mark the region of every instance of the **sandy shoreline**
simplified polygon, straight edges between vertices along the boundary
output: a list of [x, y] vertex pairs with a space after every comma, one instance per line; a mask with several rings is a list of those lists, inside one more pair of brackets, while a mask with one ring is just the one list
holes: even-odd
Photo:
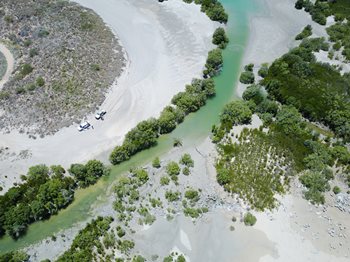
[[[298, 44], [294, 39], [297, 34], [301, 32], [304, 27], [309, 24], [312, 25], [313, 31], [313, 37], [318, 37], [327, 36], [327, 34], [324, 27], [314, 22], [308, 14], [303, 11], [298, 10], [294, 8], [295, 0], [256, 0], [261, 7], [262, 11], [250, 18], [250, 31], [248, 44], [246, 48], [242, 64], [242, 70], [245, 65], [251, 63], [255, 65], [254, 71], [257, 72], [262, 63], [270, 63], [287, 52]], [[236, 92], [238, 96], [242, 95], [246, 86], [238, 82]]]
[[[165, 218], [166, 207], [155, 212], [156, 220], [151, 226], [140, 226], [137, 222], [137, 213], [130, 225], [136, 233], [127, 236], [135, 241], [135, 247], [133, 251], [148, 258], [156, 253], [161, 258], [175, 251], [185, 255], [188, 262], [207, 261], [222, 261], [226, 262], [237, 261], [255, 262], [280, 261], [287, 262], [301, 261], [342, 262], [348, 261], [350, 254], [350, 240], [345, 237], [350, 235], [348, 213], [341, 212], [332, 206], [318, 207], [311, 205], [301, 197], [301, 188], [297, 181], [292, 184], [292, 190], [286, 195], [277, 197], [281, 205], [273, 211], [253, 212], [257, 219], [257, 223], [252, 227], [245, 226], [240, 220], [246, 211], [245, 206], [239, 199], [235, 199], [221, 188], [216, 181], [216, 173], [214, 165], [216, 155], [215, 146], [208, 138], [194, 148], [175, 148], [161, 158], [162, 166], [171, 161], [177, 161], [183, 153], [190, 153], [194, 161], [195, 166], [188, 177], [180, 176], [179, 181], [181, 186], [173, 187], [173, 190], [180, 190], [183, 194], [185, 187], [202, 188], [202, 197], [216, 196], [218, 200], [213, 204], [208, 212], [193, 222], [190, 218], [183, 215], [181, 211], [176, 213], [173, 219], [169, 221]], [[49, 238], [25, 250], [32, 255], [33, 261], [39, 261], [45, 258], [55, 258], [64, 252], [68, 247], [77, 233], [77, 229], [83, 227], [83, 223], [71, 229], [56, 234], [57, 240], [53, 241]], [[156, 181], [164, 174], [164, 170], [154, 170], [149, 165], [143, 167], [151, 171], [151, 183], [142, 190], [141, 196], [146, 197], [150, 192], [154, 198], [160, 197], [164, 204], [162, 187]], [[116, 213], [111, 207], [114, 197], [112, 196], [104, 206], [94, 207], [93, 214], [116, 217]], [[332, 237], [328, 234], [330, 228], [335, 228], [336, 235]], [[233, 215], [237, 218], [237, 222], [232, 222]], [[336, 229], [340, 227], [346, 227], [341, 231]], [[230, 226], [234, 226], [234, 231], [230, 231]]]
[[170, 101], [173, 95], [182, 90], [195, 77], [200, 77], [209, 50], [213, 48], [211, 38], [217, 24], [211, 21], [200, 9], [198, 5], [184, 3], [180, 0], [168, 1], [164, 3], [147, 0], [105, 0], [101, 1], [85, 0], [76, 0], [82, 5], [92, 9], [101, 16], [108, 26], [116, 33], [127, 55], [128, 63], [122, 75], [111, 89], [105, 101], [101, 107], [107, 111], [105, 121], [96, 121], [92, 114], [86, 118], [95, 128], [79, 133], [76, 125], [61, 130], [53, 136], [49, 136], [42, 139], [29, 139], [27, 135], [13, 131], [9, 134], [0, 134], [0, 148], [8, 148], [0, 157], [0, 186], [4, 187], [3, 194], [15, 181], [19, 182], [19, 176], [27, 171], [28, 166], [43, 163], [48, 165], [60, 164], [66, 167], [75, 162], [82, 162], [97, 157], [104, 161], [108, 159], [108, 154], [115, 145], [120, 144], [125, 133], [141, 121], [153, 116], [157, 116], [160, 112]]
[[[261, 262], [272, 261], [349, 261], [350, 253], [350, 244], [345, 236], [350, 235], [349, 222], [345, 222], [349, 214], [343, 212], [331, 206], [321, 207], [314, 207], [302, 198], [300, 183], [296, 182], [292, 185], [291, 192], [279, 198], [281, 204], [278, 209], [261, 213], [255, 212], [257, 219], [255, 228], [265, 233], [268, 239], [274, 243], [276, 253], [271, 250], [270, 254], [259, 258]], [[249, 63], [255, 63], [255, 73], [262, 63], [270, 63], [298, 44], [293, 38], [308, 24], [313, 26], [313, 37], [320, 37], [327, 36], [325, 28], [312, 21], [310, 16], [305, 12], [296, 10], [294, 6], [295, 0], [258, 0], [259, 5], [265, 6], [265, 10], [256, 16], [250, 18], [250, 33], [249, 40], [242, 63], [242, 68]], [[337, 236], [330, 236], [329, 231], [340, 226], [345, 226], [344, 231]], [[236, 91], [238, 96], [242, 96], [246, 86], [238, 82]], [[265, 245], [262, 241], [259, 245]]]
[[[161, 258], [155, 261], [161, 261], [163, 257], [168, 256], [173, 250], [185, 255], [188, 262], [207, 261], [231, 262], [236, 261], [258, 261], [260, 257], [267, 255], [276, 256], [275, 244], [269, 240], [264, 232], [251, 227], [247, 227], [239, 221], [243, 211], [239, 203], [234, 199], [217, 184], [214, 165], [215, 147], [208, 138], [196, 147], [175, 148], [161, 158], [162, 167], [158, 170], [153, 168], [149, 164], [143, 167], [149, 171], [150, 183], [140, 190], [140, 203], [147, 204], [147, 196], [150, 192], [153, 198], [160, 198], [164, 206], [159, 209], [149, 211], [156, 216], [156, 221], [151, 225], [139, 225], [138, 220], [140, 216], [135, 212], [133, 220], [128, 223], [135, 233], [126, 235], [135, 242], [135, 247], [131, 253], [140, 254], [148, 259], [156, 254]], [[207, 202], [207, 198], [216, 199], [213, 203], [209, 203], [209, 212], [194, 220], [185, 216], [181, 210], [181, 201], [176, 205], [168, 204], [164, 197], [165, 190], [179, 190], [183, 193], [189, 187], [201, 190], [201, 199], [197, 206]], [[82, 228], [84, 223], [80, 223], [73, 228], [54, 234], [58, 237], [54, 242], [50, 237], [24, 250], [32, 256], [32, 261], [40, 261], [46, 258], [55, 259], [68, 248], [77, 233], [77, 228]], [[179, 185], [160, 186], [159, 178], [165, 174], [165, 165], [170, 161], [177, 161], [185, 153], [190, 153], [194, 161], [194, 166], [189, 176], [179, 175]], [[103, 206], [94, 207], [92, 213], [97, 215], [117, 217], [116, 213], [111, 207], [115, 197], [111, 196]], [[170, 221], [166, 218], [168, 206], [177, 210]], [[115, 220], [114, 226], [124, 224]], [[237, 218], [238, 222], [232, 222], [233, 215]], [[234, 231], [230, 230], [230, 226], [235, 226]]]

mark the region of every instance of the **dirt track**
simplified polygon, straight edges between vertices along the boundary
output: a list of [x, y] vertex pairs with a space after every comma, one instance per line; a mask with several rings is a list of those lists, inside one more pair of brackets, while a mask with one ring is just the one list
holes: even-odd
[[12, 54], [8, 48], [4, 45], [0, 43], [0, 52], [5, 56], [7, 63], [7, 69], [5, 74], [1, 80], [0, 81], [0, 90], [1, 90], [3, 86], [9, 79], [14, 68], [14, 58]]

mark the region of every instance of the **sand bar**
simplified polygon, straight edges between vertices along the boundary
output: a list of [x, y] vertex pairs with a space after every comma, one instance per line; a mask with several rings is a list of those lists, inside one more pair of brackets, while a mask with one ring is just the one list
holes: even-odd
[[[101, 108], [105, 109], [107, 113], [104, 121], [95, 121], [93, 114], [86, 118], [95, 128], [82, 132], [77, 132], [77, 125], [62, 129], [54, 135], [35, 140], [29, 139], [27, 135], [14, 131], [9, 134], [0, 134], [0, 148], [8, 148], [6, 155], [0, 158], [0, 184], [4, 189], [2, 193], [16, 181], [21, 173], [25, 173], [29, 166], [40, 163], [49, 164], [60, 164], [67, 168], [71, 163], [85, 161], [98, 156], [106, 162], [108, 154], [114, 146], [121, 143], [124, 135], [139, 122], [153, 116], [158, 116], [160, 112], [170, 101], [173, 95], [184, 89], [193, 77], [200, 77], [209, 50], [213, 48], [211, 38], [217, 24], [209, 20], [205, 14], [200, 11], [200, 7], [193, 4], [187, 5], [180, 0], [168, 1], [164, 3], [148, 0], [77, 0], [81, 5], [93, 9], [117, 35], [124, 49], [128, 62], [123, 74], [112, 88]], [[7, 173], [9, 178], [4, 178]]]
[[[295, 0], [255, 0], [262, 9], [256, 15], [250, 18], [250, 31], [248, 44], [245, 50], [242, 66], [242, 71], [245, 64], [252, 63], [256, 65], [254, 70], [256, 73], [262, 63], [267, 63], [271, 64], [274, 60], [286, 53], [292, 48], [298, 45], [300, 41], [294, 41], [296, 35], [301, 32], [304, 27], [309, 24], [313, 27], [313, 37], [323, 37], [328, 36], [324, 27], [314, 22], [309, 14], [303, 11], [294, 8]], [[246, 85], [238, 83], [237, 93], [240, 97], [245, 89]]]

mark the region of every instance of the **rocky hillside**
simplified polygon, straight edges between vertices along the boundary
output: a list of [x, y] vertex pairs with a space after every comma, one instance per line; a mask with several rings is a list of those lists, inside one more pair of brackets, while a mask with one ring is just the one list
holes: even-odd
[[124, 57], [120, 46], [111, 31], [95, 13], [76, 4], [66, 1], [44, 0], [0, 0], [0, 39], [10, 45], [16, 57], [16, 67], [11, 78], [0, 92], [0, 127], [4, 132], [16, 128], [31, 135], [45, 135], [55, 133], [61, 128], [80, 121], [85, 115], [94, 111], [103, 101], [108, 88], [120, 73], [124, 64]]

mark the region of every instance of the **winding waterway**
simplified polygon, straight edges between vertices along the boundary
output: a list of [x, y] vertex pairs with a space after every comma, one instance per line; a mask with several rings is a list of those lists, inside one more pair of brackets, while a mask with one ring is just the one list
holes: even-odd
[[140, 166], [151, 161], [154, 157], [163, 155], [172, 148], [174, 138], [178, 138], [183, 142], [184, 146], [192, 146], [199, 143], [210, 134], [212, 125], [218, 123], [219, 119], [219, 115], [224, 105], [235, 97], [235, 89], [243, 56], [249, 33], [249, 17], [257, 13], [260, 8], [255, 0], [221, 0], [230, 16], [227, 28], [230, 40], [230, 44], [224, 52], [224, 67], [221, 75], [215, 78], [217, 93], [216, 97], [208, 101], [207, 105], [197, 112], [186, 117], [185, 121], [173, 132], [160, 138], [157, 146], [151, 149], [141, 152], [128, 161], [112, 168], [111, 175], [100, 180], [97, 184], [86, 189], [77, 190], [75, 197], [75, 201], [66, 209], [62, 211], [57, 215], [44, 222], [38, 222], [30, 226], [26, 235], [19, 240], [15, 241], [8, 237], [5, 237], [0, 240], [0, 251], [1, 253], [25, 247], [29, 245], [51, 236], [61, 230], [70, 228], [76, 223], [88, 220], [92, 217], [91, 207], [103, 204], [111, 193], [111, 185], [119, 175], [127, 171], [132, 167]]

